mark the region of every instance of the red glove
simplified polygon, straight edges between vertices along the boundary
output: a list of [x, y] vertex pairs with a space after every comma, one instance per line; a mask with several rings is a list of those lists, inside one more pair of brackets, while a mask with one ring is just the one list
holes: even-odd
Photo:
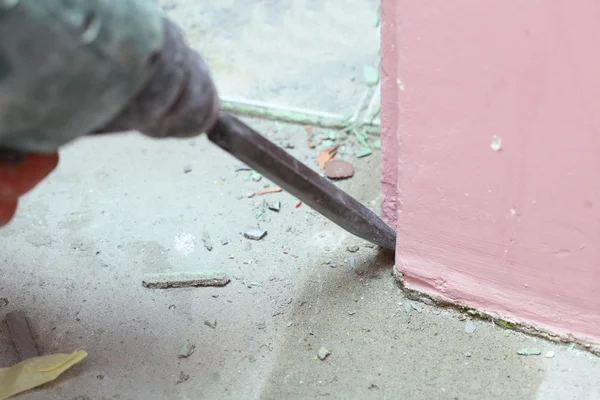
[[53, 154], [44, 154], [28, 153], [22, 163], [13, 163], [5, 161], [0, 161], [0, 227], [10, 222], [15, 213], [19, 198], [32, 189], [52, 172], [57, 166], [59, 158], [57, 153]]

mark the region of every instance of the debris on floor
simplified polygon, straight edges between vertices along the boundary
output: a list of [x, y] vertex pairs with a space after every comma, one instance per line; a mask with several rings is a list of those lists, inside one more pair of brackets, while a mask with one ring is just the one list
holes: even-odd
[[465, 332], [469, 334], [474, 334], [477, 329], [477, 325], [474, 321], [470, 320], [469, 320], [465, 323], [464, 330]]
[[17, 394], [55, 380], [60, 375], [82, 360], [88, 355], [84, 350], [78, 350], [68, 354], [55, 354], [35, 357], [27, 359], [7, 368], [0, 368], [0, 400], [7, 399]]
[[366, 147], [360, 147], [356, 149], [354, 153], [357, 158], [362, 158], [372, 154], [372, 150], [370, 148]]
[[213, 329], [215, 329], [217, 325], [217, 321], [216, 319], [212, 319], [208, 320], [208, 319], [204, 321], [204, 324], [209, 327]]
[[208, 232], [203, 232], [202, 235], [202, 239], [204, 246], [208, 251], [212, 251], [213, 247], [212, 242], [210, 238], [210, 236]]
[[318, 164], [321, 169], [325, 169], [325, 165], [331, 160], [334, 158], [337, 152], [337, 147], [331, 147], [323, 150], [318, 154], [316, 159]]
[[185, 272], [163, 273], [145, 273], [142, 283], [143, 287], [151, 289], [165, 289], [172, 288], [195, 287], [207, 287], [212, 286], [221, 287], [227, 285], [231, 280], [223, 271], [199, 271], [197, 272]]
[[364, 81], [367, 86], [376, 86], [379, 82], [380, 77], [379, 75], [379, 71], [375, 68], [372, 66], [368, 65], [363, 68], [363, 77]]
[[176, 380], [176, 384], [179, 384], [190, 380], [190, 375], [188, 374], [186, 374], [182, 371], [181, 371], [177, 381]]
[[192, 344], [186, 343], [182, 345], [178, 354], [178, 358], [187, 358], [193, 354], [195, 350], [195, 344]]
[[318, 352], [317, 355], [318, 359], [319, 359], [322, 361], [326, 359], [331, 353], [332, 352], [328, 349], [324, 347], [321, 347]]
[[350, 252], [354, 253], [358, 251], [359, 250], [359, 246], [355, 245], [351, 245], [353, 246], [349, 246], [348, 245], [347, 250]]
[[334, 179], [344, 179], [352, 177], [354, 174], [354, 168], [349, 162], [342, 160], [329, 160], [325, 165], [324, 169], [325, 173], [329, 178]]
[[528, 356], [531, 355], [540, 355], [541, 353], [541, 349], [533, 347], [531, 348], [523, 348], [518, 350], [516, 354]]
[[258, 241], [264, 238], [267, 234], [267, 230], [262, 229], [258, 228], [249, 228], [244, 234], [244, 235], [247, 239], [254, 240]]
[[14, 311], [6, 315], [8, 327], [21, 361], [9, 368], [0, 368], [0, 400], [3, 400], [46, 383], [53, 381], [64, 372], [86, 357], [87, 353], [81, 349], [69, 354], [57, 354], [42, 356], [38, 356], [38, 351], [25, 314], [21, 311]]
[[544, 356], [546, 357], [544, 358], [553, 358], [555, 356], [555, 352], [553, 351], [549, 351], [547, 352], [546, 352]]
[[274, 187], [266, 188], [258, 191], [252, 195], [258, 196], [273, 193], [281, 192], [282, 190], [282, 188], [278, 186], [276, 186]]
[[419, 314], [423, 312], [423, 306], [415, 302], [410, 302], [410, 304], [411, 308], [418, 312]]
[[274, 202], [268, 203], [268, 208], [273, 211], [279, 212], [281, 208], [281, 202], [279, 201]]
[[183, 170], [185, 174], [190, 173], [192, 171], [192, 167], [190, 165], [186, 165]]
[[249, 178], [255, 182], [259, 182], [262, 178], [262, 175], [254, 171], [251, 171], [248, 176]]

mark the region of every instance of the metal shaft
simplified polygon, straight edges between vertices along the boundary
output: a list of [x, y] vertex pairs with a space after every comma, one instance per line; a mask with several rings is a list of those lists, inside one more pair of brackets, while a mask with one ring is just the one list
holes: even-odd
[[326, 179], [273, 143], [253, 130], [233, 116], [222, 112], [217, 123], [207, 134], [211, 141], [279, 186], [315, 210], [347, 231], [370, 242], [388, 249], [395, 249], [396, 239], [395, 231], [370, 210]]

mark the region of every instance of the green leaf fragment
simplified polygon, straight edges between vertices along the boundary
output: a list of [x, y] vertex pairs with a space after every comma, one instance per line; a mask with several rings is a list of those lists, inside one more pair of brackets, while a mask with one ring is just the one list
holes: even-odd
[[363, 70], [363, 78], [365, 82], [368, 86], [376, 86], [379, 82], [380, 77], [379, 72], [378, 70], [371, 66], [365, 66]]
[[515, 327], [511, 324], [505, 321], [499, 320], [495, 321], [497, 325], [498, 325], [506, 329], [510, 329], [513, 330], [514, 328]]

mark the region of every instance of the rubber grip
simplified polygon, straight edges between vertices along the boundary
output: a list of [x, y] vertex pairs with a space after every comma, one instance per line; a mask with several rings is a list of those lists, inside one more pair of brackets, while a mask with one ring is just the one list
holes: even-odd
[[0, 162], [7, 162], [11, 163], [18, 164], [23, 162], [25, 158], [25, 153], [18, 151], [9, 149], [1, 148], [0, 149]]

